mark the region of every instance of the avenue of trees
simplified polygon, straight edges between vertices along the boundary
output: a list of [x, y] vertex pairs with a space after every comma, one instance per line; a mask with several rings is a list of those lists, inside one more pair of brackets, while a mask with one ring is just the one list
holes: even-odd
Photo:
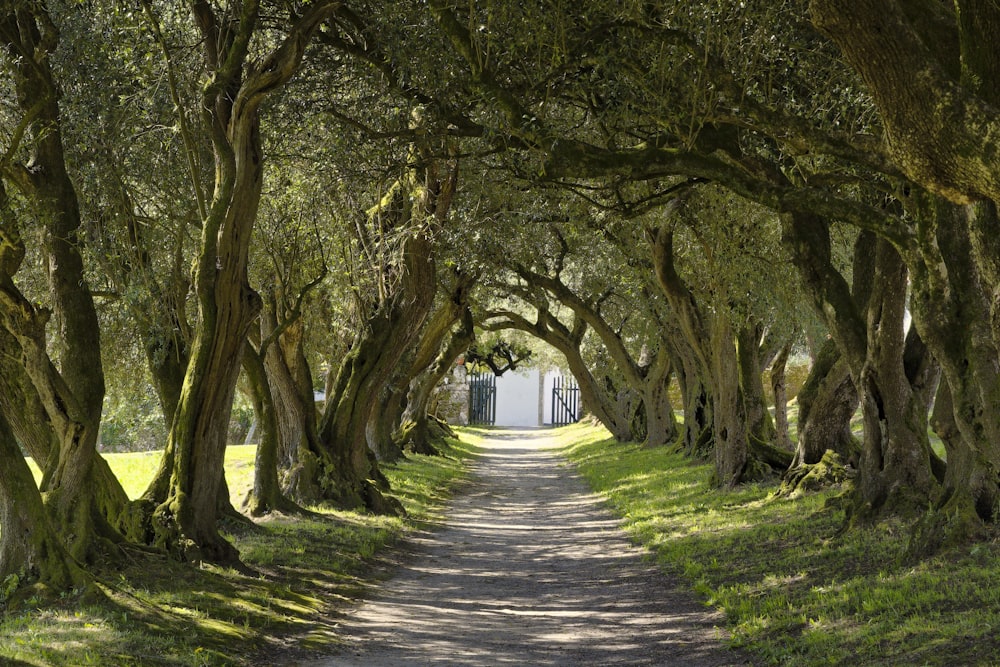
[[[88, 585], [93, 567], [115, 561], [126, 546], [163, 551], [180, 560], [237, 563], [240, 555], [217, 531], [220, 518], [243, 516], [230, 503], [222, 465], [234, 399], [246, 396], [261, 430], [253, 489], [242, 510], [253, 516], [322, 504], [381, 513], [401, 513], [378, 466], [411, 452], [434, 453], [440, 425], [429, 416], [434, 388], [478, 338], [530, 335], [556, 349], [579, 383], [585, 406], [618, 439], [672, 447], [713, 462], [719, 488], [780, 476], [787, 491], [821, 467], [849, 466], [855, 481], [846, 503], [848, 527], [900, 516], [910, 523], [915, 554], [985, 535], [1000, 510], [1000, 103], [999, 10], [993, 2], [864, 0], [596, 2], [256, 0], [0, 0], [0, 558], [0, 581], [11, 574], [58, 590]], [[164, 435], [159, 470], [142, 496], [130, 501], [98, 451], [109, 404], [154, 404]], [[792, 438], [785, 409], [784, 368], [791, 354], [804, 350], [813, 358]], [[864, 435], [855, 438], [850, 421], [860, 409]], [[932, 449], [929, 431], [941, 438], [945, 457]], [[35, 484], [25, 452], [43, 469]]]

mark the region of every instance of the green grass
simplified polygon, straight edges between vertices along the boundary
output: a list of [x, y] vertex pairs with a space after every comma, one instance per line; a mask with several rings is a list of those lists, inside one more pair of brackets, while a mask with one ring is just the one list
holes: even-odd
[[[100, 571], [99, 578], [108, 600], [95, 603], [73, 593], [56, 600], [30, 599], [13, 608], [0, 609], [0, 664], [35, 665], [207, 666], [212, 665], [279, 664], [329, 650], [341, 641], [336, 625], [337, 610], [364, 595], [389, 569], [395, 545], [406, 532], [437, 518], [453, 487], [463, 479], [468, 462], [475, 454], [478, 437], [472, 434], [452, 442], [444, 457], [412, 456], [398, 465], [384, 467], [394, 492], [409, 513], [405, 519], [312, 508], [318, 515], [308, 518], [277, 516], [263, 519], [252, 525], [226, 524], [224, 532], [236, 545], [248, 569], [244, 571], [210, 566], [196, 568], [136, 549], [127, 549], [125, 565]], [[142, 493], [160, 457], [156, 452], [105, 455], [131, 498]], [[227, 450], [226, 467], [232, 502], [238, 507], [252, 483], [254, 447], [232, 446]]]
[[594, 489], [605, 496], [635, 540], [649, 548], [663, 569], [686, 578], [707, 604], [725, 610], [732, 643], [749, 651], [763, 665], [1000, 665], [1000, 588], [995, 584], [1000, 573], [1000, 544], [980, 543], [918, 562], [906, 561], [907, 527], [891, 523], [841, 533], [843, 515], [825, 504], [837, 489], [792, 500], [772, 497], [774, 486], [754, 485], [732, 491], [709, 488], [710, 466], [693, 462], [664, 448], [651, 450], [612, 441], [603, 429], [577, 424], [560, 430], [563, 449]]

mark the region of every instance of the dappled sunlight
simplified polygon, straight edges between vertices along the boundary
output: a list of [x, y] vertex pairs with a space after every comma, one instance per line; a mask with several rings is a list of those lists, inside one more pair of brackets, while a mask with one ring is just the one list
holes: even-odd
[[484, 449], [470, 487], [453, 505], [443, 530], [422, 534], [413, 540], [415, 552], [372, 601], [346, 614], [341, 623], [350, 651], [312, 664], [318, 666], [422, 664], [450, 665], [663, 664], [677, 662], [703, 665], [740, 663], [717, 643], [716, 616], [678, 590], [623, 536], [619, 521], [606, 511], [606, 502], [589, 491], [550, 449], [554, 438], [544, 431], [490, 430], [482, 443]]

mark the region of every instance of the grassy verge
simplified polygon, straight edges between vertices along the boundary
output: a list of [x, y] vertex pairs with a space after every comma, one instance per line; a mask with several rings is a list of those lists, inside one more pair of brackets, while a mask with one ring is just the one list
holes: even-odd
[[[208, 566], [196, 569], [154, 554], [128, 550], [126, 566], [103, 570], [100, 575], [108, 600], [99, 604], [86, 604], [72, 594], [58, 601], [32, 599], [17, 608], [0, 609], [0, 665], [60, 665], [183, 666], [283, 664], [329, 650], [340, 641], [335, 625], [337, 610], [357, 598], [380, 576], [392, 547], [405, 532], [437, 518], [452, 489], [463, 478], [467, 463], [475, 454], [477, 437], [472, 433], [454, 442], [441, 457], [414, 456], [385, 470], [395, 494], [408, 510], [407, 519], [382, 517], [312, 508], [318, 515], [308, 518], [275, 516], [250, 525], [227, 525], [226, 535], [237, 545], [248, 569], [244, 571]], [[131, 496], [141, 493], [158, 459], [156, 453], [110, 454], [106, 456]], [[253, 447], [230, 447], [225, 460], [233, 503], [238, 507], [253, 478]]]
[[839, 511], [826, 509], [826, 501], [836, 490], [792, 500], [772, 498], [773, 486], [750, 486], [726, 493], [707, 486], [711, 468], [662, 449], [646, 450], [636, 445], [614, 443], [603, 429], [579, 425], [562, 428], [563, 450], [596, 491], [606, 496], [635, 540], [649, 548], [663, 568], [686, 578], [709, 604], [725, 610], [732, 643], [749, 651], [763, 665], [1000, 665], [1000, 588], [995, 584], [1000, 570], [1000, 544], [979, 543], [920, 562], [905, 561], [906, 527], [890, 524], [839, 534], [843, 517]]

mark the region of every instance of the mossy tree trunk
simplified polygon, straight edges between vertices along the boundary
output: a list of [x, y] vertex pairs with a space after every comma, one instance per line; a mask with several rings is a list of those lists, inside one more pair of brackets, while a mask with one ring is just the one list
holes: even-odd
[[[405, 407], [400, 420], [400, 429], [396, 437], [404, 447], [417, 453], [430, 455], [437, 453], [435, 437], [430, 428], [429, 407], [434, 390], [452, 369], [456, 359], [472, 345], [475, 339], [474, 323], [469, 301], [476, 278], [468, 273], [461, 272], [456, 274], [445, 303], [423, 337], [419, 350], [412, 366]], [[455, 322], [460, 325], [454, 330]]]
[[[70, 556], [82, 562], [93, 556], [102, 539], [121, 540], [112, 526], [125, 505], [125, 492], [105, 467], [97, 464], [96, 443], [104, 397], [104, 381], [97, 314], [85, 276], [79, 241], [80, 211], [76, 191], [68, 173], [62, 141], [58, 86], [50, 68], [50, 56], [58, 45], [58, 32], [42, 6], [25, 6], [0, 15], [0, 35], [4, 39], [6, 64], [16, 91], [16, 108], [21, 112], [25, 138], [30, 141], [30, 165], [6, 161], [2, 166], [4, 180], [15, 186], [44, 230], [42, 255], [46, 258], [51, 310], [36, 305], [21, 293], [13, 280], [25, 256], [24, 243], [5, 186], [0, 185], [0, 321], [20, 347], [24, 376], [32, 386], [22, 383], [23, 410], [36, 412], [40, 405], [52, 434], [50, 456], [38, 462], [43, 468], [42, 489], [54, 532], [63, 539]], [[51, 345], [58, 351], [58, 368], [49, 355], [46, 325], [53, 315], [57, 325]]]
[[883, 125], [890, 154], [908, 178], [955, 203], [966, 204], [982, 196], [1000, 202], [1000, 160], [989, 139], [1000, 132], [996, 83], [1000, 74], [1000, 61], [994, 45], [1000, 34], [1000, 9], [992, 2], [963, 2], [936, 8], [894, 0], [810, 0], [810, 13], [813, 23], [839, 45], [850, 65], [859, 72], [871, 93]]
[[448, 374], [453, 372], [459, 359], [475, 342], [474, 320], [470, 307], [464, 307], [460, 320], [461, 324], [452, 334], [447, 345], [444, 346], [431, 368], [412, 383], [406, 412], [404, 418], [409, 414], [413, 415], [415, 435], [412, 436], [414, 452], [430, 453], [422, 449], [420, 438], [426, 437], [433, 448], [436, 437], [432, 434], [430, 425], [432, 414], [435, 420], [443, 419], [432, 409], [435, 404], [435, 391]]
[[403, 246], [404, 267], [402, 274], [403, 286], [382, 305], [365, 327], [342, 364], [320, 424], [320, 441], [332, 458], [332, 464], [324, 474], [324, 496], [341, 506], [363, 508], [379, 513], [396, 513], [400, 511], [399, 505], [382, 495], [379, 482], [384, 482], [368, 444], [367, 429], [378, 395], [396, 367], [403, 353], [413, 342], [415, 333], [419, 331], [433, 301], [435, 280], [431, 241], [420, 231], [406, 239]]
[[858, 407], [859, 397], [850, 374], [850, 369], [833, 339], [827, 339], [821, 346], [808, 376], [797, 398], [799, 409], [799, 430], [795, 456], [791, 468], [819, 463], [827, 449], [836, 452], [844, 462], [856, 466], [861, 444], [851, 432], [851, 420]]
[[915, 325], [941, 365], [944, 379], [935, 402], [932, 423], [947, 448], [947, 465], [942, 480], [942, 492], [936, 504], [939, 513], [924, 522], [919, 534], [925, 543], [913, 546], [922, 551], [932, 551], [940, 545], [982, 535], [984, 521], [994, 522], [1000, 494], [1000, 416], [1000, 382], [995, 371], [998, 349], [992, 325], [989, 281], [969, 258], [972, 254], [972, 227], [983, 212], [953, 205], [939, 198], [925, 198], [917, 213], [921, 230], [919, 252], [912, 254], [910, 263], [914, 266], [912, 307]]
[[216, 521], [228, 422], [243, 349], [249, 328], [260, 309], [260, 298], [248, 283], [247, 267], [249, 244], [258, 209], [263, 177], [263, 159], [259, 126], [259, 107], [296, 72], [312, 34], [331, 12], [334, 2], [313, 3], [292, 25], [280, 45], [256, 64], [250, 62], [250, 43], [258, 27], [259, 9], [256, 3], [243, 4], [233, 16], [219, 17], [209, 2], [193, 2], [192, 16], [201, 33], [210, 83], [203, 90], [202, 113], [211, 137], [217, 172], [212, 201], [204, 220], [195, 277], [199, 317], [183, 387], [168, 438], [173, 458], [168, 496], [157, 508], [153, 516], [154, 543], [183, 559], [228, 562], [239, 560], [236, 550], [217, 533]]
[[872, 294], [868, 310], [868, 344], [866, 360], [856, 381], [860, 389], [865, 432], [857, 479], [858, 509], [863, 517], [880, 511], [924, 512], [935, 490], [936, 482], [931, 471], [931, 453], [927, 432], [927, 408], [914, 388], [904, 366], [905, 336], [903, 327], [908, 274], [899, 254], [886, 241], [878, 241], [876, 253], [875, 283], [881, 288]]
[[[426, 454], [437, 454], [436, 437], [432, 431], [430, 423], [430, 406], [434, 391], [449, 372], [453, 369], [457, 359], [475, 342], [474, 322], [471, 310], [466, 304], [460, 316], [460, 326], [452, 333], [448, 342], [441, 350], [431, 367], [411, 381], [406, 408], [403, 415], [403, 427], [400, 437], [406, 447], [417, 453]], [[410, 428], [406, 430], [406, 424], [413, 424]]]
[[33, 476], [23, 456], [7, 421], [0, 411], [0, 525], [0, 582], [10, 575], [20, 576], [22, 584], [36, 580], [56, 591], [62, 591], [88, 584], [91, 580], [64, 548], [62, 538], [55, 531], [44, 506]]
[[[889, 243], [862, 232], [855, 245], [854, 292], [831, 262], [829, 229], [825, 221], [817, 216], [798, 214], [783, 214], [783, 238], [818, 313], [824, 318], [850, 371], [860, 397], [865, 430], [856, 485], [853, 519], [862, 521], [889, 513], [911, 514], [925, 510], [935, 492], [936, 482], [931, 471], [931, 452], [927, 438], [927, 404], [918, 365], [903, 363], [906, 355], [906, 337], [903, 326], [907, 289], [907, 270], [898, 253]], [[880, 286], [876, 294], [871, 291], [872, 285]]]
[[[699, 383], [705, 395], [703, 400], [694, 393], [690, 409], [711, 411], [715, 477], [718, 484], [732, 487], [751, 477], [757, 477], [762, 465], [774, 467], [783, 458], [779, 453], [776, 458], [771, 443], [760, 442], [763, 457], [751, 451], [751, 433], [755, 430], [761, 435], [773, 439], [773, 425], [759, 414], [763, 396], [757, 352], [759, 337], [744, 333], [748, 350], [746, 364], [755, 368], [742, 374], [740, 352], [737, 345], [737, 336], [726, 312], [717, 312], [710, 318], [706, 316], [694, 295], [676, 270], [674, 262], [674, 229], [668, 223], [647, 231], [652, 247], [653, 265], [659, 285], [675, 313], [685, 345], [690, 354], [685, 367], [685, 383], [696, 382], [685, 391], [696, 391]], [[753, 415], [747, 404], [748, 388], [751, 395], [757, 395]], [[703, 428], [698, 418], [694, 417], [692, 427]], [[699, 448], [702, 433], [692, 446]], [[690, 447], [692, 438], [686, 437], [685, 442]], [[685, 422], [689, 418], [685, 405]]]

